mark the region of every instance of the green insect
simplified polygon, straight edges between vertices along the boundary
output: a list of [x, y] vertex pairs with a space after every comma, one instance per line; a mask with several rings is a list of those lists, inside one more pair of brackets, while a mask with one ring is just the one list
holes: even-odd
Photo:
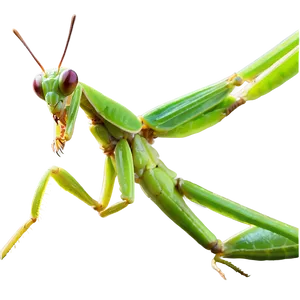
[[[298, 232], [297, 228], [274, 219], [211, 192], [193, 183], [180, 178], [161, 161], [157, 152], [152, 146], [154, 139], [159, 137], [174, 138], [181, 138], [197, 133], [218, 123], [246, 101], [256, 99], [278, 87], [298, 73], [299, 32], [292, 35], [254, 62], [236, 73], [218, 82], [162, 105], [139, 117], [118, 103], [85, 84], [78, 81], [75, 71], [61, 67], [69, 43], [75, 20], [73, 15], [66, 45], [58, 68], [46, 71], [34, 55], [16, 29], [14, 32], [42, 69], [42, 73], [34, 78], [33, 85], [36, 95], [45, 101], [53, 117], [56, 130], [52, 149], [60, 156], [66, 144], [72, 137], [79, 107], [85, 112], [91, 123], [90, 130], [103, 150], [106, 157], [101, 197], [99, 202], [90, 197], [77, 181], [65, 170], [55, 166], [46, 171], [38, 186], [33, 199], [30, 219], [18, 229], [1, 251], [2, 260], [19, 239], [38, 218], [42, 199], [50, 177], [54, 179], [62, 188], [93, 208], [102, 217], [106, 217], [123, 209], [134, 202], [134, 186], [137, 182], [146, 194], [170, 219], [184, 230], [202, 246], [215, 254], [211, 264], [225, 280], [224, 275], [215, 263], [219, 262], [226, 265], [245, 276], [249, 276], [224, 258], [240, 258], [254, 260], [278, 260], [298, 257]], [[184, 197], [192, 201], [230, 218], [252, 226], [225, 241], [220, 241], [198, 218], [185, 203]], [[109, 206], [114, 184], [117, 176], [121, 193], [121, 201]]]

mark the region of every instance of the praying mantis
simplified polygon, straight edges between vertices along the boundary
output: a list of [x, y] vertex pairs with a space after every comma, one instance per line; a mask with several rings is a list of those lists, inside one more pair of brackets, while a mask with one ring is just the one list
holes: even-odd
[[[3, 259], [18, 240], [39, 217], [40, 206], [50, 176], [64, 189], [94, 209], [102, 218], [122, 210], [134, 201], [134, 184], [138, 183], [146, 194], [170, 219], [184, 230], [202, 246], [215, 254], [212, 263], [213, 268], [225, 279], [224, 275], [217, 265], [217, 261], [224, 264], [245, 276], [249, 276], [224, 258], [239, 258], [257, 260], [274, 260], [298, 257], [298, 229], [292, 226], [266, 216], [213, 193], [193, 183], [180, 178], [161, 161], [158, 154], [152, 145], [156, 138], [181, 138], [197, 133], [218, 123], [236, 109], [247, 101], [254, 100], [273, 90], [298, 73], [298, 46], [299, 40], [297, 32], [254, 62], [238, 72], [218, 82], [155, 108], [138, 118], [126, 108], [83, 83], [79, 82], [74, 70], [61, 68], [68, 46], [75, 20], [73, 15], [66, 46], [57, 69], [46, 71], [33, 54], [19, 33], [15, 29], [14, 32], [37, 62], [43, 73], [34, 78], [33, 88], [37, 96], [46, 102], [54, 120], [55, 128], [55, 136], [51, 149], [60, 156], [66, 144], [72, 137], [79, 107], [85, 112], [91, 123], [90, 129], [106, 156], [103, 184], [99, 202], [90, 197], [77, 181], [64, 169], [57, 167], [50, 168], [41, 179], [33, 199], [30, 218], [13, 236], [0, 252]], [[250, 224], [249, 228], [222, 242], [199, 220], [185, 203], [184, 198], [188, 199], [223, 215], [243, 223]], [[122, 201], [109, 207], [113, 187], [117, 177], [119, 183]], [[241, 87], [237, 94], [232, 92]]]

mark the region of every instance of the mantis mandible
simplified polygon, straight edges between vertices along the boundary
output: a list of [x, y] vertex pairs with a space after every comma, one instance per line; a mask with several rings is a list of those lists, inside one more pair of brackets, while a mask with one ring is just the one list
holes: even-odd
[[[230, 262], [222, 258], [240, 258], [254, 260], [278, 260], [298, 257], [298, 229], [213, 193], [191, 182], [180, 178], [161, 161], [158, 154], [152, 145], [157, 137], [174, 138], [181, 138], [197, 133], [218, 123], [236, 109], [248, 101], [256, 99], [270, 92], [298, 73], [299, 36], [296, 32], [258, 59], [238, 72], [218, 82], [162, 105], [138, 117], [123, 106], [83, 83], [79, 82], [75, 71], [61, 67], [66, 53], [75, 21], [75, 14], [72, 18], [68, 37], [62, 57], [57, 68], [46, 71], [31, 51], [16, 29], [14, 32], [41, 68], [42, 72], [34, 78], [33, 87], [37, 96], [46, 102], [54, 120], [55, 134], [52, 149], [58, 155], [62, 154], [65, 145], [72, 137], [79, 107], [85, 112], [90, 122], [90, 130], [106, 156], [102, 189], [99, 201], [94, 200], [67, 171], [59, 167], [54, 166], [47, 170], [39, 183], [33, 199], [30, 218], [17, 231], [3, 248], [0, 255], [2, 260], [19, 239], [38, 218], [42, 199], [50, 177], [54, 179], [62, 188], [93, 208], [102, 218], [118, 212], [134, 202], [134, 184], [138, 183], [149, 198], [175, 223], [184, 230], [202, 246], [215, 254], [211, 266], [225, 279], [224, 275], [216, 264], [221, 262], [244, 276], [249, 276]], [[218, 213], [240, 222], [251, 225], [247, 229], [222, 242], [204, 225], [185, 203], [184, 198], [206, 207]], [[116, 177], [118, 178], [121, 194], [121, 201], [109, 206]]]

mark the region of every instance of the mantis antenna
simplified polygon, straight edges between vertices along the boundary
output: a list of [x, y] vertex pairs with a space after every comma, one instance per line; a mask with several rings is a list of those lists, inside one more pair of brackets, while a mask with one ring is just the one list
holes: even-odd
[[71, 43], [73, 37], [73, 33], [75, 29], [76, 22], [78, 17], [77, 16], [73, 16], [71, 17], [70, 18], [69, 25], [67, 31], [67, 35], [65, 39], [64, 47], [60, 56], [57, 63], [56, 64], [58, 68], [58, 72], [63, 63], [69, 51]]
[[39, 59], [32, 49], [28, 42], [26, 41], [24, 36], [22, 36], [20, 32], [17, 28], [13, 27], [9, 30], [9, 31], [24, 48], [27, 52], [36, 65], [40, 68], [43, 73], [45, 73], [45, 65], [43, 61], [42, 61], [40, 57]]

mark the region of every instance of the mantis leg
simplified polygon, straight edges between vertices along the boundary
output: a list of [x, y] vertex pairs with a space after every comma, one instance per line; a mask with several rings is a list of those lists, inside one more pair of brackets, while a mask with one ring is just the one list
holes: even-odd
[[[145, 125], [146, 129], [151, 130], [153, 137], [175, 137], [179, 138], [188, 136], [197, 133], [218, 123], [225, 117], [238, 107], [247, 101], [256, 99], [270, 92], [281, 85], [286, 81], [290, 79], [298, 73], [298, 46], [299, 42], [298, 31], [290, 37], [248, 66], [220, 83], [215, 84], [163, 105], [145, 114], [142, 118]], [[246, 81], [249, 81], [245, 88], [239, 91], [234, 96], [230, 94], [235, 87], [240, 85]]]
[[[212, 264], [214, 268], [225, 278], [224, 275], [216, 265], [216, 262], [224, 263], [241, 274], [247, 276], [246, 274], [232, 264], [222, 259], [221, 257], [250, 259], [255, 260], [272, 260], [298, 257], [298, 229], [294, 227], [264, 215], [220, 196], [212, 193], [193, 183], [180, 179], [176, 179], [176, 173], [167, 168], [158, 158], [158, 154], [147, 141], [142, 137], [137, 134], [134, 138], [132, 146], [134, 164], [138, 178], [138, 182], [147, 196], [175, 223], [184, 230], [202, 246], [207, 249], [216, 254]], [[185, 203], [183, 196], [214, 211], [243, 223], [255, 225], [242, 233], [235, 236], [224, 242], [219, 241], [216, 237], [199, 219]]]
[[[103, 184], [102, 196], [101, 208], [99, 211], [101, 217], [105, 217], [123, 209], [134, 201], [134, 171], [132, 154], [128, 142], [124, 137], [117, 141], [103, 124], [95, 124], [90, 127], [91, 132], [94, 136], [100, 145], [100, 146], [108, 156], [107, 157], [105, 165], [105, 174]], [[113, 185], [116, 175], [118, 175], [118, 182], [119, 180], [122, 201], [112, 205], [111, 207], [107, 208], [112, 193]], [[118, 135], [118, 134], [114, 127], [114, 135]], [[115, 126], [111, 124], [110, 129]]]
[[264, 71], [266, 70], [275, 63], [292, 50], [299, 44], [299, 32], [297, 31], [291, 35], [279, 44], [259, 58], [238, 72], [237, 72], [242, 79], [247, 81], [251, 81]]
[[70, 103], [63, 112], [61, 120], [55, 117], [56, 125], [56, 136], [55, 140], [54, 147], [55, 152], [58, 157], [62, 157], [65, 145], [66, 142], [70, 142], [72, 137], [79, 114], [81, 96], [82, 94], [82, 88], [79, 84], [72, 95]]
[[283, 236], [297, 243], [298, 243], [298, 230], [296, 227], [286, 224], [275, 219], [271, 218], [256, 211], [241, 205], [240, 204], [213, 193], [195, 184], [185, 180], [179, 179], [178, 184], [179, 191], [183, 193], [184, 196], [194, 202], [204, 206], [216, 212], [225, 216], [243, 223], [254, 225], [268, 230]]
[[82, 93], [82, 87], [79, 85], [78, 84], [73, 94], [71, 102], [69, 108], [68, 106], [68, 111], [67, 115], [68, 117], [66, 123], [66, 127], [65, 138], [67, 142], [70, 142], [79, 114], [80, 105], [80, 101]]
[[79, 199], [96, 210], [97, 211], [101, 210], [101, 205], [97, 201], [90, 197], [87, 193], [82, 187], [68, 172], [61, 168], [54, 166], [45, 172], [39, 183], [37, 188], [32, 202], [31, 213], [30, 219], [21, 227], [17, 231], [3, 248], [0, 254], [0, 258], [3, 259], [13, 246], [28, 229], [32, 224], [36, 222], [39, 216], [40, 208], [41, 204], [48, 182], [51, 177], [66, 191], [72, 194]]
[[254, 100], [270, 92], [281, 85], [285, 82], [290, 79], [298, 73], [299, 45], [289, 52], [277, 62], [268, 69], [258, 76], [253, 82], [246, 86], [244, 90], [240, 93], [240, 97], [246, 100]]
[[[64, 169], [54, 166], [47, 170], [39, 183], [32, 202], [31, 213], [30, 219], [22, 225], [3, 248], [0, 253], [0, 257], [2, 260], [24, 233], [28, 230], [31, 225], [37, 221], [39, 215], [41, 203], [48, 183], [51, 176], [65, 191], [66, 191], [72, 194], [97, 211], [98, 211], [101, 217], [105, 217], [121, 210], [129, 204], [133, 202], [134, 194], [134, 178], [132, 154], [127, 140], [123, 139], [117, 144], [115, 151], [116, 159], [112, 156], [107, 156], [106, 158], [104, 174], [101, 194], [99, 202], [90, 197], [90, 196], [75, 179]], [[116, 173], [118, 173], [119, 183], [123, 201], [115, 204], [108, 208], [107, 208], [112, 194]], [[96, 131], [98, 134], [102, 130], [97, 127]], [[92, 132], [94, 132], [94, 126]]]
[[[133, 151], [135, 166], [138, 170], [137, 173], [150, 191], [159, 183], [153, 182], [151, 188], [149, 181], [159, 181], [158, 177], [165, 177], [165, 181], [160, 184], [166, 184], [169, 182], [168, 192], [172, 191], [173, 185], [185, 197], [195, 204], [203, 206], [218, 214], [246, 224], [257, 226], [275, 233], [284, 237], [295, 243], [299, 243], [300, 229], [296, 226], [279, 217], [267, 214], [256, 208], [251, 206], [244, 202], [230, 198], [226, 195], [218, 192], [208, 187], [188, 178], [180, 178], [177, 170], [172, 170], [166, 163], [163, 168], [160, 165], [160, 161], [150, 149], [151, 145], [143, 138], [136, 136], [134, 140]], [[156, 171], [157, 165], [161, 171]], [[163, 170], [166, 175], [161, 175]]]
[[112, 193], [114, 185], [116, 174], [113, 158], [111, 156], [107, 156], [105, 161], [104, 172], [101, 195], [100, 196], [100, 200], [101, 210], [105, 210], [107, 207], [111, 198]]
[[[122, 201], [115, 204], [105, 210], [101, 209], [100, 214], [101, 217], [105, 217], [114, 213], [118, 212], [126, 207], [134, 201], [134, 171], [132, 154], [128, 143], [126, 139], [121, 139], [117, 144], [115, 150], [115, 164], [116, 172], [118, 176], [118, 182], [119, 180]], [[111, 169], [113, 167], [112, 165], [108, 167]]]

